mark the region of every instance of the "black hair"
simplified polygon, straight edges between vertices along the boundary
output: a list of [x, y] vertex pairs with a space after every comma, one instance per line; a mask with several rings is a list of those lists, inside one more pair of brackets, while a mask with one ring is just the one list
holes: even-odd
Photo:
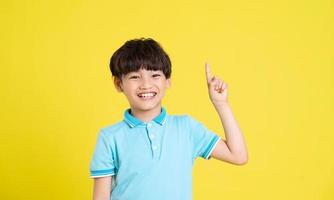
[[117, 51], [115, 51], [111, 58], [109, 67], [113, 76], [121, 80], [122, 75], [126, 75], [130, 72], [134, 72], [141, 69], [152, 70], [156, 71], [161, 69], [167, 80], [171, 75], [171, 62], [169, 57], [167, 53], [163, 49], [160, 44], [151, 38], [140, 38], [126, 41]]

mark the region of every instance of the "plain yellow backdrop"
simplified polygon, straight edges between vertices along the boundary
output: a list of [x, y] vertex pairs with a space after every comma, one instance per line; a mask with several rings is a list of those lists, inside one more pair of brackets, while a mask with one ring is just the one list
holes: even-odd
[[176, 0], [164, 1], [97, 1], [90, 0], [26, 1], [1, 1], [1, 55], [0, 64], [1, 84], [0, 199], [5, 200], [41, 199], [56, 200], [91, 199], [93, 182], [89, 177], [89, 165], [99, 128], [123, 119], [123, 112], [128, 106], [125, 97], [114, 89], [108, 65], [111, 54], [128, 39], [143, 37], [151, 37], [157, 40], [169, 54], [172, 61], [172, 86], [168, 91], [163, 102], [169, 114], [190, 114], [223, 137], [224, 133], [217, 114], [209, 100], [205, 80], [204, 62], [209, 61], [213, 73], [229, 84], [228, 98], [235, 116], [247, 142], [250, 160], [247, 165], [237, 166], [212, 159], [208, 161], [200, 158], [195, 161], [193, 188], [195, 200], [214, 200], [218, 199], [239, 200], [249, 199], [260, 200], [277, 199], [334, 200], [334, 130], [333, 49], [334, 45], [333, 34], [334, 6], [332, 0], [306, 1], [299, 0], [268, 1], [264, 0], [246, 1], [209, 0], [205, 1]]

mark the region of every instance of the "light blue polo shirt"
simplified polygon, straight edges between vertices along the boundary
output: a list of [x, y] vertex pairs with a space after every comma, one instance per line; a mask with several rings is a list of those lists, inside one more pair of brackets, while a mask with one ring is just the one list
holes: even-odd
[[198, 156], [208, 160], [213, 149], [221, 138], [216, 134], [208, 129], [201, 123], [197, 121], [189, 115], [168, 115], [163, 106], [159, 115], [150, 122], [145, 123], [130, 114], [130, 109], [125, 110], [124, 115], [124, 120], [109, 126], [100, 129], [95, 149], [90, 165], [90, 174], [92, 178], [108, 176], [112, 176], [112, 187], [111, 200], [192, 200], [192, 170], [194, 161]]

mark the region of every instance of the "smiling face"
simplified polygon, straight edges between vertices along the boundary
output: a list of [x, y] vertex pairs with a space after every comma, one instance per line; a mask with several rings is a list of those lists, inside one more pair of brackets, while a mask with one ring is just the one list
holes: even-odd
[[170, 87], [170, 79], [166, 79], [166, 78], [163, 72], [159, 70], [155, 71], [151, 70], [141, 69], [135, 72], [131, 72], [123, 76], [121, 81], [115, 77], [114, 83], [116, 88], [119, 92], [123, 92], [127, 99], [130, 105], [132, 110], [143, 112], [141, 111], [149, 111], [161, 108], [161, 101], [165, 94], [165, 90]]

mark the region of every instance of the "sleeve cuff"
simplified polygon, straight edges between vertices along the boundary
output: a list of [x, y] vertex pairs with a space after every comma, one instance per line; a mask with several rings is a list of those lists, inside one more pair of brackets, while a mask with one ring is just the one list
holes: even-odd
[[221, 138], [217, 136], [211, 143], [210, 147], [207, 154], [204, 158], [204, 159], [209, 160], [211, 158], [211, 154], [215, 147], [218, 143]]
[[99, 175], [91, 175], [90, 178], [95, 178], [106, 177], [115, 175], [114, 172], [113, 174]]
[[114, 169], [109, 169], [105, 170], [91, 170], [90, 173], [90, 177], [92, 178], [99, 177], [110, 176], [115, 175], [115, 173]]

